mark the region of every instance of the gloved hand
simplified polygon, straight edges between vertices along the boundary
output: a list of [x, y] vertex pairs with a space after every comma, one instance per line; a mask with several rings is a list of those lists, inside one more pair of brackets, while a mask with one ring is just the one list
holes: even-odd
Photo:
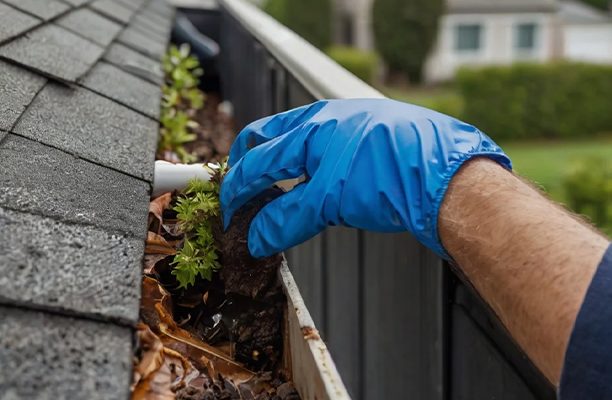
[[232, 147], [229, 159], [231, 168], [222, 185], [220, 199], [226, 228], [235, 211], [253, 197], [279, 180], [306, 176], [306, 181], [265, 206], [252, 221], [248, 236], [249, 249], [254, 258], [271, 255], [309, 239], [329, 225], [342, 225], [382, 232], [410, 231], [421, 242], [444, 258], [449, 258], [438, 237], [437, 224], [439, 209], [451, 178], [463, 163], [476, 156], [487, 156], [511, 170], [511, 161], [492, 140], [473, 126], [437, 112], [420, 107], [386, 99], [355, 99], [351, 100], [325, 100], [253, 122], [241, 132]]

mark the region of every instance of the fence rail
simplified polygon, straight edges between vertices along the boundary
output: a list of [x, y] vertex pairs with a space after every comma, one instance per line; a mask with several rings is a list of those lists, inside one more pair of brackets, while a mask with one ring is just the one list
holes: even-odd
[[[519, 350], [487, 307], [451, 271], [442, 261], [407, 234], [380, 234], [339, 227], [333, 227], [307, 242], [288, 251], [289, 264], [315, 322], [328, 345], [346, 386], [354, 399], [426, 399], [430, 400], [461, 399], [552, 399], [556, 397], [551, 386]], [[244, 0], [219, 0], [219, 9], [205, 14], [192, 12], [190, 17], [204, 31], [217, 39], [221, 46], [220, 71], [224, 97], [232, 102], [237, 123], [242, 126], [255, 119], [324, 98], [353, 98], [382, 97], [381, 93], [344, 70], [311, 45]]]

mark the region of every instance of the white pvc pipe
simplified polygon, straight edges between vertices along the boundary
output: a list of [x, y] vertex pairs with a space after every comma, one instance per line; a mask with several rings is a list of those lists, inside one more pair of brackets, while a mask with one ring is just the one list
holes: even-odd
[[155, 163], [152, 197], [156, 197], [164, 193], [176, 190], [181, 190], [185, 188], [190, 180], [196, 178], [207, 181], [210, 180], [210, 175], [206, 168], [204, 168], [204, 164], [174, 164], [169, 162], [157, 160]]

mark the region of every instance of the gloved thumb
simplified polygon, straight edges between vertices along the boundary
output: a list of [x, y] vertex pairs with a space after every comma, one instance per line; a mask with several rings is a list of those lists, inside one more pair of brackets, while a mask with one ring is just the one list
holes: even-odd
[[299, 185], [289, 192], [272, 201], [259, 211], [251, 223], [248, 236], [248, 245], [251, 255], [256, 258], [266, 257], [285, 250], [309, 239], [323, 230], [326, 226], [320, 215], [318, 208], [314, 203], [305, 201], [308, 184], [304, 183]]

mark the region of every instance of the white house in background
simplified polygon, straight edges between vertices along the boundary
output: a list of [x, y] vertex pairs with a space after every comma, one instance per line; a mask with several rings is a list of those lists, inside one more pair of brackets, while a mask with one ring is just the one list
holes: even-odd
[[503, 65], [520, 61], [545, 62], [561, 56], [557, 12], [558, 3], [554, 0], [447, 0], [447, 13], [441, 18], [439, 35], [425, 66], [424, 76], [427, 82], [436, 82], [452, 79], [458, 68], [467, 65]]
[[[450, 80], [462, 65], [504, 65], [519, 61], [542, 62], [565, 58], [572, 60], [606, 62], [612, 62], [612, 23], [609, 15], [572, 0], [447, 0], [446, 12], [441, 19], [438, 38], [426, 63], [424, 74], [427, 82], [436, 82]], [[373, 49], [371, 10], [373, 0], [334, 0], [336, 8], [335, 31], [335, 41], [368, 50]]]
[[612, 14], [603, 12], [577, 1], [572, 0], [560, 1], [559, 17], [563, 25], [563, 57], [570, 60], [577, 61], [612, 64]]
[[[561, 56], [561, 48], [558, 18], [558, 0], [447, 0], [446, 13], [442, 16], [437, 41], [426, 63], [424, 75], [427, 82], [436, 82], [452, 79], [458, 68], [465, 65], [509, 64], [518, 61], [544, 62]], [[334, 0], [336, 8], [335, 41], [368, 50], [373, 48], [371, 11], [373, 0]]]

